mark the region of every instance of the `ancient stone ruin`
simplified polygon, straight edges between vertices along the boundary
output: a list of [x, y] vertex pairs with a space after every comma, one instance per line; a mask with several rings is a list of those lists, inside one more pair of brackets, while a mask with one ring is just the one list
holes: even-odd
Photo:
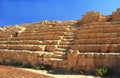
[[0, 62], [2, 62], [9, 63], [15, 61], [20, 62], [23, 64], [29, 63], [34, 64], [39, 63], [48, 64], [53, 66], [53, 68], [62, 69], [72, 71], [76, 71], [83, 70], [89, 72], [94, 71], [95, 68], [101, 66], [101, 65], [113, 68], [116, 71], [120, 71], [120, 20], [120, 8], [116, 10], [118, 11], [112, 13], [112, 15], [106, 16], [100, 15], [100, 13], [98, 12], [88, 12], [84, 15], [83, 16], [81, 20], [69, 21], [62, 21], [64, 22], [58, 21], [44, 21], [30, 24], [26, 24], [10, 26], [5, 26], [0, 28]]

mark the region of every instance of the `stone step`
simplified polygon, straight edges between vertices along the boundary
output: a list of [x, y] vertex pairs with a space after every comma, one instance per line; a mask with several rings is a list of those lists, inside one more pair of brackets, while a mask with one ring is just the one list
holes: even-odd
[[4, 49], [17, 50], [24, 50], [37, 51], [43, 51], [45, 46], [43, 45], [36, 46], [34, 45], [0, 45], [0, 49]]
[[43, 36], [33, 36], [21, 37], [16, 37], [10, 39], [12, 40], [60, 40], [62, 38], [60, 36], [56, 35], [47, 35]]
[[66, 55], [64, 54], [58, 55], [60, 54], [53, 54], [51, 58], [57, 58], [62, 59], [66, 59]]
[[62, 39], [69, 42], [75, 41], [74, 40], [74, 39]]
[[1, 52], [5, 52], [3, 51], [10, 52], [32, 52], [34, 51], [22, 50], [14, 50], [4, 49], [0, 49]]
[[20, 40], [16, 41], [18, 40], [14, 41], [15, 40], [11, 41], [13, 40], [10, 40], [6, 41], [0, 41], [0, 44], [8, 44], [9, 46], [9, 44], [13, 45], [15, 44], [28, 45], [26, 44], [33, 45], [58, 45], [59, 40]]
[[58, 45], [58, 48], [68, 48], [69, 50], [70, 46], [71, 45]]
[[34, 51], [24, 50], [14, 50], [4, 49], [0, 49], [0, 52], [17, 52], [22, 53], [22, 52], [26, 53], [24, 52], [28, 53], [26, 52], [31, 53], [35, 53], [42, 54], [46, 54], [51, 55], [49, 54], [53, 55], [53, 53], [49, 52], [38, 51]]
[[120, 45], [73, 45], [72, 44], [71, 49], [80, 51], [81, 52], [105, 52], [103, 53], [107, 52], [112, 53], [110, 52], [119, 53], [120, 47]]
[[[0, 54], [1, 52], [6, 53], [7, 51], [8, 55], [6, 55], [9, 56], [9, 54], [15, 53], [14, 54], [18, 53], [16, 54], [20, 53], [18, 54], [25, 54], [23, 55], [27, 56], [31, 53], [32, 55], [34, 53], [37, 57], [41, 57], [42, 56], [44, 58], [51, 58], [53, 54], [54, 53], [49, 52], [37, 51], [33, 51], [21, 50], [12, 50], [4, 49], [0, 49]], [[6, 56], [5, 56], [5, 57], [6, 57]]]
[[63, 52], [67, 51], [67, 49], [61, 48], [57, 48], [56, 51], [60, 51], [61, 52], [62, 51]]
[[67, 39], [74, 39], [76, 37], [74, 36], [65, 36], [62, 38]]
[[88, 28], [91, 29], [97, 29], [98, 27], [98, 29], [102, 28], [106, 28], [119, 27], [120, 26], [118, 21], [118, 23], [116, 22], [112, 23], [114, 22], [105, 22], [99, 23], [101, 22], [95, 22], [95, 23], [83, 24], [85, 25], [81, 26], [81, 28], [88, 29]]
[[62, 55], [67, 53], [65, 52], [60, 52], [57, 51], [53, 53], [55, 54]]
[[84, 45], [89, 44], [120, 44], [120, 38], [98, 38], [94, 39], [78, 39], [74, 41], [74, 44], [77, 44], [75, 45], [80, 44], [78, 45], [82, 44], [86, 44]]
[[73, 32], [66, 32], [66, 36], [69, 35], [67, 36], [71, 35], [69, 36], [76, 34]]
[[67, 59], [60, 58], [62, 59], [58, 58], [50, 58], [51, 61], [62, 61]]
[[46, 32], [42, 32], [42, 33], [35, 31], [37, 32], [31, 33], [29, 33], [25, 32], [18, 35], [18, 37], [31, 36], [35, 35], [33, 36], [39, 36], [52, 35], [57, 35], [61, 36], [66, 35], [66, 32], [59, 32], [61, 31], [57, 32], [48, 32], [50, 31]]
[[74, 43], [72, 42], [62, 41], [58, 44], [61, 45], [70, 45]]
[[120, 37], [120, 34], [118, 33], [91, 33], [89, 34], [80, 34], [76, 35], [76, 38], [79, 39], [87, 39], [100, 38], [113, 38]]
[[11, 37], [7, 38], [2, 37], [1, 39], [0, 37], [0, 41], [11, 40]]
[[78, 32], [81, 34], [94, 33], [116, 33], [120, 32], [120, 27], [116, 27], [112, 28], [109, 27], [105, 29], [104, 28], [102, 29], [103, 28], [99, 29], [83, 29], [81, 28]]
[[11, 45], [9, 44], [14, 45], [18, 44], [25, 45], [23, 44], [36, 45], [43, 45], [43, 41], [35, 40], [22, 40], [18, 41], [0, 41], [0, 44], [6, 44]]

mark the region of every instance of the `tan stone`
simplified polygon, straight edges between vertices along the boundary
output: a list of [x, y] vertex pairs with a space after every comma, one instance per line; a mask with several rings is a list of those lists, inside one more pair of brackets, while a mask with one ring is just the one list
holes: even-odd
[[75, 37], [77, 37], [77, 39], [88, 39], [88, 34], [79, 34]]
[[86, 43], [85, 42], [85, 40], [81, 39], [81, 40], [78, 39], [73, 42], [77, 45]]
[[68, 65], [71, 67], [75, 67], [77, 65], [77, 61], [79, 52], [77, 51], [73, 52], [71, 52], [67, 55], [68, 61]]
[[53, 51], [52, 52], [56, 50], [57, 47], [52, 45], [46, 45], [45, 47], [45, 51], [51, 51], [49, 52]]
[[67, 65], [67, 60], [62, 60], [64, 61], [59, 61], [58, 64], [58, 68], [67, 69], [68, 63]]
[[83, 15], [82, 19], [82, 23], [87, 23], [96, 22], [100, 21], [100, 13], [98, 12], [90, 11], [92, 12], [88, 12], [84, 15]]
[[44, 51], [44, 46], [33, 46], [31, 50], [36, 51]]
[[46, 45], [57, 45], [58, 43], [58, 41], [43, 41], [43, 44]]
[[[83, 70], [89, 72], [93, 71], [96, 67], [102, 66], [102, 65], [114, 68], [117, 71], [120, 67], [120, 51], [120, 37], [120, 25], [119, 27], [120, 21], [120, 9], [117, 9], [117, 11], [112, 13], [112, 15], [106, 16], [99, 15], [101, 14], [97, 12], [88, 12], [84, 15], [83, 16], [81, 20], [69, 21], [60, 22], [54, 21], [44, 21], [40, 23], [26, 24], [24, 24], [20, 26], [17, 25], [13, 26], [5, 26], [0, 28], [0, 62], [11, 62], [12, 60], [20, 62], [24, 64], [28, 63], [29, 62], [32, 64], [40, 63], [52, 65], [54, 69], [55, 68], [58, 68], [71, 70], [76, 71]], [[14, 36], [17, 31], [18, 33], [17, 37]], [[67, 60], [66, 58], [67, 55]]]
[[108, 33], [104, 34], [105, 38], [112, 38], [117, 37], [117, 33]]
[[89, 38], [104, 38], [104, 34], [102, 33], [97, 33], [93, 34], [89, 34]]
[[108, 52], [109, 48], [109, 45], [101, 45], [100, 47], [100, 51], [103, 52]]
[[76, 50], [80, 50], [78, 51], [83, 52], [87, 50], [87, 48], [88, 47], [84, 46], [73, 45], [72, 47], [71, 45], [71, 49]]

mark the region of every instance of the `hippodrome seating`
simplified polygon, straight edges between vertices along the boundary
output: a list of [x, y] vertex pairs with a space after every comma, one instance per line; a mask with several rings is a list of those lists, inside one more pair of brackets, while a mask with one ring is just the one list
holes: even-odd
[[83, 26], [79, 27], [79, 29], [77, 31], [76, 38], [74, 42], [74, 45], [71, 46], [71, 49], [75, 50], [79, 50], [81, 52], [86, 52], [101, 53], [119, 53], [120, 47], [120, 22], [93, 22], [95, 23], [85, 24]]
[[76, 70], [78, 71], [82, 70], [89, 71], [94, 71], [95, 68], [100, 66], [102, 65], [114, 68], [114, 69], [119, 71], [120, 65], [120, 59], [119, 61], [120, 55], [120, 9], [118, 9], [115, 16], [113, 12], [113, 14], [108, 16], [103, 16], [99, 14], [101, 13], [95, 12], [88, 12], [87, 14], [83, 15], [83, 19], [82, 20], [68, 21], [61, 22], [53, 21], [46, 21], [30, 24], [25, 24], [18, 26], [1, 27], [0, 30], [0, 62], [10, 62], [14, 60], [20, 62], [24, 64], [29, 63], [33, 64], [38, 63], [49, 64], [56, 68], [61, 68], [66, 69], [72, 71]]
[[11, 30], [12, 32], [7, 34], [7, 33], [8, 32], [2, 33], [6, 35], [0, 35], [0, 49], [3, 51], [12, 51], [14, 50], [16, 52], [22, 50], [20, 51], [38, 52], [38, 51], [44, 54], [44, 53], [48, 52], [53, 53], [52, 57], [50, 58], [53, 60], [60, 60], [68, 58], [66, 56], [66, 55], [69, 49], [71, 44], [72, 44], [71, 42], [73, 41], [74, 35], [73, 37], [74, 33], [74, 27], [70, 26], [66, 26], [66, 27], [59, 25], [61, 26], [44, 26], [46, 25], [41, 26], [40, 24], [33, 24], [29, 25], [24, 25], [22, 26], [26, 28], [26, 29], [20, 33], [19, 33], [14, 37], [13, 35], [19, 30], [12, 31], [12, 29], [10, 28], [6, 30]]

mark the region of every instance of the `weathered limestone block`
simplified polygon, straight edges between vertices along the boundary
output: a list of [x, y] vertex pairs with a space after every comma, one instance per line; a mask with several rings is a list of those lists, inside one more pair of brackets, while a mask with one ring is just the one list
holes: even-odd
[[115, 21], [119, 21], [120, 19], [120, 8], [118, 8], [117, 11], [112, 13], [112, 20]]
[[4, 59], [6, 59], [6, 56], [7, 52], [2, 53], [2, 56], [0, 56]]
[[104, 34], [105, 38], [113, 38], [117, 37], [117, 33], [108, 33]]
[[52, 30], [54, 31], [47, 30], [49, 31], [45, 30], [47, 31], [38, 31], [38, 33], [34, 33], [34, 35], [38, 36], [47, 35], [65, 35], [67, 33], [59, 31], [56, 31]]
[[96, 46], [98, 45], [94, 46], [90, 45], [92, 46], [86, 46], [86, 51], [89, 52], [99, 52], [100, 50], [100, 46]]
[[44, 37], [43, 35], [43, 40], [57, 40], [61, 39], [61, 37], [57, 35], [45, 35]]
[[118, 47], [118, 45], [110, 45], [109, 48], [109, 50], [107, 51], [112, 52], [119, 52]]
[[34, 51], [44, 51], [44, 47], [46, 46], [33, 46], [31, 50]]
[[43, 57], [39, 56], [37, 56], [37, 62], [39, 63], [43, 63]]
[[0, 59], [2, 57], [2, 53], [0, 51]]
[[77, 45], [86, 43], [85, 42], [85, 40], [83, 39], [78, 39], [73, 42]]
[[111, 38], [104, 38], [100, 39], [100, 37], [97, 42], [97, 43], [102, 44], [106, 43], [107, 44], [111, 44], [114, 40]]
[[57, 45], [58, 43], [58, 41], [54, 41], [47, 40], [43, 41], [43, 44], [46, 45]]
[[103, 45], [99, 46], [101, 47], [100, 51], [101, 49], [101, 52], [118, 52], [119, 51], [119, 47], [116, 45], [109, 45], [105, 44], [107, 45]]
[[101, 45], [100, 47], [100, 51], [103, 52], [108, 52], [109, 46], [109, 44], [105, 44], [107, 45]]
[[113, 27], [115, 28], [109, 28], [107, 31], [106, 29], [107, 33], [115, 33], [120, 31], [118, 27]]
[[89, 34], [89, 38], [104, 38], [104, 34], [102, 33], [94, 33], [96, 34], [92, 33], [94, 34]]
[[4, 61], [4, 59], [2, 58], [0, 58], [0, 63], [3, 63]]
[[8, 59], [12, 59], [10, 58], [14, 55], [12, 53], [8, 52], [6, 54], [6, 58]]
[[89, 39], [88, 34], [77, 34], [76, 38], [79, 39], [88, 39], [88, 37]]
[[94, 64], [95, 68], [99, 67], [103, 65], [103, 61], [104, 57], [103, 56], [102, 58], [100, 53], [95, 53], [94, 56], [95, 60], [94, 58]]
[[43, 64], [52, 65], [52, 60], [51, 62], [50, 58], [43, 58], [43, 63], [42, 61]]
[[99, 52], [100, 50], [100, 46], [95, 46], [91, 45], [87, 46], [82, 45], [84, 46], [80, 45], [81, 46], [75, 45], [77, 46], [71, 46], [71, 49], [75, 50], [79, 50], [81, 52]]
[[58, 68], [67, 69], [68, 64], [67, 61], [68, 60], [62, 60], [64, 61], [59, 61], [58, 64]]
[[68, 60], [68, 65], [72, 71], [75, 66], [76, 68], [78, 57], [79, 52], [76, 50], [75, 52], [71, 50], [70, 51], [67, 56]]
[[56, 60], [52, 61], [52, 67], [56, 69], [57, 67], [58, 69], [58, 62], [60, 61], [54, 61]]
[[86, 14], [82, 16], [82, 20], [80, 21], [84, 24], [87, 23], [96, 22], [100, 21], [100, 18], [101, 16], [99, 12], [90, 11], [92, 12], [87, 12]]
[[88, 28], [87, 30], [83, 30], [77, 31], [78, 33], [85, 34], [90, 32], [90, 30]]
[[45, 51], [48, 51], [52, 52], [56, 50], [57, 46], [50, 45], [46, 45], [45, 47]]
[[117, 33], [117, 37], [120, 37], [120, 33]]
[[36, 63], [37, 61], [37, 54], [31, 53], [27, 56], [27, 60], [30, 62], [32, 62]]
[[120, 55], [118, 54], [120, 53], [115, 54], [117, 53], [112, 54], [114, 53], [102, 53], [100, 54], [96, 53], [95, 56], [95, 69], [96, 67], [105, 66], [116, 69], [117, 68], [119, 67], [119, 62], [118, 61], [120, 60], [118, 59]]
[[17, 58], [14, 60], [23, 61], [24, 60], [23, 56], [24, 58], [24, 55], [17, 55]]
[[5, 59], [5, 63], [9, 64], [10, 63], [13, 61], [10, 59]]
[[[88, 53], [90, 54], [86, 53], [80, 53], [78, 56], [77, 62], [77, 66], [76, 65], [75, 69], [75, 70], [80, 71], [78, 70], [83, 70], [87, 72], [95, 70], [94, 69], [94, 53]], [[79, 67], [80, 68], [76, 68], [77, 67]]]
[[27, 54], [27, 59], [29, 62], [33, 61], [33, 57], [34, 58], [30, 53], [28, 56]]
[[109, 64], [109, 59], [108, 58], [104, 58], [103, 61], [103, 66], [107, 66], [108, 67], [110, 63]]
[[69, 31], [69, 28], [61, 27], [56, 27], [55, 29], [55, 26], [53, 30], [56, 31], [66, 32]]
[[66, 45], [70, 44], [70, 43], [66, 41], [62, 41], [58, 44], [62, 45]]
[[83, 42], [85, 42], [85, 44], [95, 44], [100, 41], [98, 40], [100, 39], [87, 39]]
[[71, 45], [71, 49], [74, 50], [80, 50], [78, 51], [82, 52], [87, 50], [86, 46], [73, 45], [72, 47]]

